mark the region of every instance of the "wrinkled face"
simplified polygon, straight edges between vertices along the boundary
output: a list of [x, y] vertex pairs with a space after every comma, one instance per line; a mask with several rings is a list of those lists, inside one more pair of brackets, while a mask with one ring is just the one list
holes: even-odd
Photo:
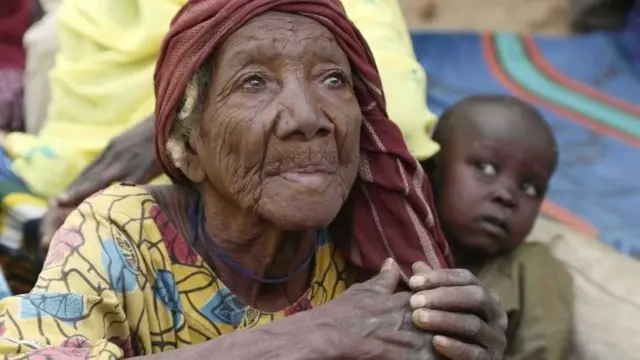
[[453, 135], [439, 156], [435, 176], [438, 213], [448, 239], [457, 245], [482, 255], [493, 255], [512, 248], [523, 242], [533, 226], [546, 192], [549, 180], [555, 168], [556, 154], [553, 144], [522, 123], [514, 114], [495, 106], [477, 109], [474, 113], [474, 125]]
[[301, 16], [273, 12], [257, 17], [233, 34], [215, 53], [211, 82], [197, 139], [193, 147], [201, 164], [199, 169], [189, 171], [190, 180], [215, 190], [229, 202], [270, 222], [290, 230], [326, 226], [334, 219], [345, 200], [355, 180], [359, 158], [359, 140], [362, 115], [353, 87], [353, 78], [349, 61], [330, 32], [314, 20]]

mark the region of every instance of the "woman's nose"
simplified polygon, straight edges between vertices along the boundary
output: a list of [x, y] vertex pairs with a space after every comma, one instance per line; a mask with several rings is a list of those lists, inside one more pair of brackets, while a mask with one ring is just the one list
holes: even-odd
[[326, 137], [332, 134], [334, 130], [334, 125], [329, 119], [322, 109], [316, 97], [309, 91], [298, 85], [297, 89], [292, 89], [281, 94], [282, 102], [282, 108], [275, 129], [275, 134], [280, 140], [310, 141], [316, 138]]

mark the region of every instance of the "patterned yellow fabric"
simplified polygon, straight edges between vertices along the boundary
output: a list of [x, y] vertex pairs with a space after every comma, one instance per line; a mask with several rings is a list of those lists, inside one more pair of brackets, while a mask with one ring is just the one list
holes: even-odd
[[34, 290], [29, 294], [6, 298], [0, 302], [0, 355], [24, 354], [17, 358], [77, 359], [118, 359], [135, 355], [164, 352], [202, 342], [237, 330], [264, 324], [293, 313], [326, 303], [344, 291], [350, 283], [347, 265], [324, 231], [319, 238], [311, 287], [294, 305], [273, 314], [246, 306], [230, 292], [177, 230], [149, 193], [138, 187], [118, 184], [88, 199], [71, 215], [55, 236], [42, 273]]

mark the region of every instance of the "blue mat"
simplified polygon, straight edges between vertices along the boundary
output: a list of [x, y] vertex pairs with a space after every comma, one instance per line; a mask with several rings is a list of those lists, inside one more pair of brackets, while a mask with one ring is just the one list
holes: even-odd
[[428, 102], [431, 109], [438, 114], [458, 100], [476, 93], [495, 93], [512, 94], [537, 106], [554, 129], [560, 148], [560, 165], [552, 181], [545, 210], [552, 215], [585, 231], [597, 232], [600, 238], [623, 253], [640, 258], [640, 74], [621, 49], [621, 38], [614, 34], [599, 34], [571, 37], [528, 37], [505, 33], [436, 33], [427, 32], [412, 34], [417, 57], [429, 74]]

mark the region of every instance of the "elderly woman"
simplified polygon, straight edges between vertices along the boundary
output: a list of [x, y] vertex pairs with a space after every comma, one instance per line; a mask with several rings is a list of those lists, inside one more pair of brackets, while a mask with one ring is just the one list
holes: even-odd
[[[24, 358], [125, 358], [137, 356], [153, 359], [190, 358], [243, 359], [433, 359], [441, 355], [450, 359], [501, 359], [505, 344], [506, 317], [495, 298], [467, 272], [449, 269], [452, 260], [436, 219], [432, 216], [430, 186], [416, 160], [411, 157], [397, 126], [387, 118], [379, 78], [369, 49], [336, 0], [192, 0], [177, 15], [163, 46], [156, 72], [156, 145], [158, 160], [175, 184], [166, 187], [119, 185], [92, 196], [71, 214], [54, 237], [44, 269], [34, 290], [28, 295], [6, 298], [0, 305], [0, 354], [22, 353]], [[409, 274], [410, 292], [397, 287], [401, 274]], [[375, 274], [387, 256], [382, 272]]]

